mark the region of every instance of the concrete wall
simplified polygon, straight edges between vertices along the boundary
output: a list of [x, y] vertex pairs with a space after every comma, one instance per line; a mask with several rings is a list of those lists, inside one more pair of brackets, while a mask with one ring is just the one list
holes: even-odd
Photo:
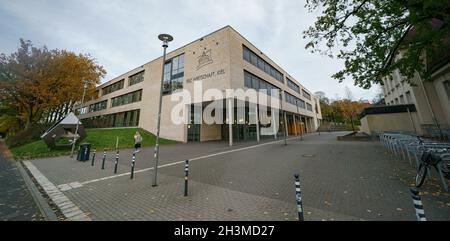
[[420, 126], [420, 122], [418, 116], [416, 112], [411, 112], [411, 116], [407, 113], [397, 113], [375, 114], [371, 114], [364, 116], [361, 120], [361, 128], [360, 126], [361, 131], [367, 134], [372, 134], [372, 131], [400, 131], [398, 130], [415, 132], [414, 125], [419, 135], [423, 134]]

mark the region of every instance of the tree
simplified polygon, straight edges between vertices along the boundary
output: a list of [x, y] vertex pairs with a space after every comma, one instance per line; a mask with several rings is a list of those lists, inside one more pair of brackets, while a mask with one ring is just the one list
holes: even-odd
[[339, 111], [345, 123], [350, 123], [352, 126], [353, 131], [355, 131], [354, 126], [354, 121], [358, 114], [365, 108], [370, 106], [370, 103], [365, 102], [361, 100], [357, 101], [353, 101], [349, 99], [345, 99], [333, 102], [333, 104]]
[[[84, 80], [89, 81], [88, 93], [93, 93], [96, 85], [106, 73], [102, 66], [98, 65], [92, 57], [88, 55], [77, 54], [63, 50], [48, 50], [45, 46], [41, 48], [33, 47], [31, 41], [26, 41], [20, 38], [20, 47], [16, 52], [9, 55], [0, 54], [0, 102], [3, 103], [3, 107], [9, 109], [9, 113], [14, 113], [18, 125], [26, 131], [32, 127], [32, 125], [42, 121], [45, 116], [47, 120], [49, 116], [63, 113], [71, 110], [75, 103], [80, 100], [82, 93]], [[11, 115], [7, 120], [11, 123]]]
[[[424, 52], [428, 57], [450, 52], [449, 38], [450, 32], [450, 2], [442, 0], [310, 0], [305, 3], [310, 12], [317, 10], [323, 6], [323, 10], [313, 26], [304, 32], [304, 38], [310, 39], [304, 48], [344, 60], [346, 68], [336, 73], [332, 77], [342, 82], [346, 76], [352, 76], [356, 86], [368, 88], [377, 83], [382, 83], [381, 78], [390, 74], [397, 68], [409, 83], [417, 72], [426, 80], [429, 76], [424, 63]], [[337, 46], [342, 47], [337, 53], [333, 52], [333, 48]]]
[[373, 98], [372, 103], [375, 105], [384, 105], [384, 95], [383, 88], [380, 86], [379, 86], [376, 96]]

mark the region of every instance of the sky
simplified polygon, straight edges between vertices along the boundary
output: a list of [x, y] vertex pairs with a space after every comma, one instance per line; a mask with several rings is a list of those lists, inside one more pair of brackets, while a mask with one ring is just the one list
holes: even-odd
[[34, 45], [39, 47], [45, 45], [50, 49], [64, 49], [79, 53], [89, 53], [108, 71], [102, 83], [160, 56], [162, 52], [161, 42], [156, 37], [161, 33], [168, 33], [175, 37], [168, 50], [173, 50], [225, 26], [230, 25], [261, 50], [287, 72], [312, 92], [323, 91], [327, 97], [332, 99], [345, 97], [345, 87], [349, 87], [354, 98], [372, 100], [378, 92], [378, 86], [367, 90], [355, 86], [350, 78], [341, 83], [330, 76], [343, 68], [343, 61], [311, 53], [304, 48], [307, 41], [302, 36], [302, 32], [312, 25], [320, 12], [309, 13], [304, 6], [306, 0], [282, 0], [278, 1], [250, 0], [229, 0], [225, 1], [199, 0], [68, 0], [61, 1], [56, 0], [0, 0], [0, 53], [10, 54], [18, 49], [20, 38], [32, 41]]

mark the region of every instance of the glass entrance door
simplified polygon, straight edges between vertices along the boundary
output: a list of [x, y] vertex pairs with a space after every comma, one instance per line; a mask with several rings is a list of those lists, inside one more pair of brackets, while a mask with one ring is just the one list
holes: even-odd
[[191, 109], [189, 115], [189, 120], [187, 137], [187, 141], [190, 142], [200, 141], [200, 128], [201, 114], [202, 106], [191, 105]]

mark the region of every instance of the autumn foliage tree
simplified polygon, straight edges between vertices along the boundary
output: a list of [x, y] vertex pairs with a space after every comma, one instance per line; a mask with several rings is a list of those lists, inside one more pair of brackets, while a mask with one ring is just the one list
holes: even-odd
[[31, 41], [26, 41], [20, 38], [20, 46], [18, 50], [8, 56], [5, 54], [0, 54], [0, 129], [5, 129], [12, 133], [21, 130], [28, 131], [34, 124], [42, 124], [54, 122], [58, 118], [72, 110], [77, 101], [80, 101], [83, 91], [84, 81], [88, 82], [87, 96], [91, 95], [95, 92], [95, 87], [106, 73], [103, 67], [97, 64], [94, 58], [89, 55], [83, 54], [76, 54], [69, 51], [56, 49], [50, 50], [45, 47], [38, 48], [33, 46]]
[[[303, 33], [308, 42], [305, 47], [313, 52], [316, 52], [343, 60], [346, 67], [334, 74], [333, 78], [342, 81], [348, 76], [353, 78], [355, 85], [365, 88], [369, 88], [374, 84], [381, 84], [381, 78], [388, 75], [398, 68], [408, 83], [417, 72], [427, 80], [428, 74], [424, 59], [450, 52], [449, 38], [450, 34], [450, 2], [446, 0], [315, 0], [306, 0], [306, 7], [311, 11], [320, 11], [314, 24]], [[394, 58], [400, 51], [402, 53], [398, 58]]]
[[346, 98], [334, 100], [331, 101], [326, 98], [321, 98], [320, 102], [322, 114], [325, 122], [333, 122], [351, 124], [354, 131], [355, 130], [354, 125], [358, 125], [360, 122], [358, 118], [359, 114], [361, 113], [363, 109], [371, 105], [369, 102], [361, 100], [354, 100], [348, 97], [352, 96], [350, 92]]

